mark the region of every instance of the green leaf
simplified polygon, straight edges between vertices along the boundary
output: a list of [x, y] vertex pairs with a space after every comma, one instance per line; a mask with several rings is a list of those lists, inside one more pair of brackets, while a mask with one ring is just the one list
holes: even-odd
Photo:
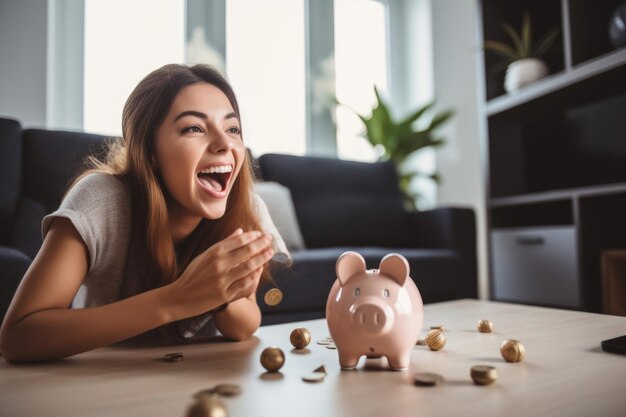
[[524, 15], [522, 25], [522, 35], [521, 37], [524, 48], [524, 56], [529, 57], [532, 52], [532, 27], [529, 14], [524, 12]]
[[398, 129], [399, 133], [409, 132], [413, 124], [418, 120], [429, 110], [435, 105], [434, 101], [425, 105], [417, 110], [402, 121], [398, 125]]
[[509, 35], [513, 42], [515, 46], [517, 59], [523, 58], [527, 57], [524, 54], [525, 50], [524, 45], [521, 39], [515, 30], [508, 24], [503, 24], [502, 26]]
[[538, 42], [537, 47], [534, 53], [535, 57], [541, 57], [545, 55], [551, 48], [558, 37], [559, 33], [559, 30], [553, 29], [543, 36], [541, 40]]
[[491, 50], [495, 53], [505, 58], [506, 58], [510, 61], [516, 60], [518, 56], [515, 50], [509, 46], [501, 42], [488, 40], [484, 42], [484, 48]]
[[438, 114], [434, 117], [428, 129], [432, 131], [447, 121], [454, 113], [454, 111], [450, 110], [449, 110]]

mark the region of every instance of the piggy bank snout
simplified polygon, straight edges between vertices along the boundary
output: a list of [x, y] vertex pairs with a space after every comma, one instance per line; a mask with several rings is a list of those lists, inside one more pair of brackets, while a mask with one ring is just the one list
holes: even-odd
[[352, 319], [356, 330], [364, 333], [373, 334], [380, 334], [385, 333], [391, 329], [393, 322], [393, 313], [388, 305], [374, 301], [372, 302], [362, 302], [355, 306]]

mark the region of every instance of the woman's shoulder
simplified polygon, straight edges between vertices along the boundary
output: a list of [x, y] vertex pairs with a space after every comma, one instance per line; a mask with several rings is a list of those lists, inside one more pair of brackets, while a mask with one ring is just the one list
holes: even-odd
[[70, 188], [66, 195], [64, 200], [72, 200], [77, 199], [92, 202], [104, 199], [125, 199], [128, 195], [128, 187], [126, 181], [122, 178], [115, 175], [99, 172], [93, 172], [85, 175], [77, 180]]

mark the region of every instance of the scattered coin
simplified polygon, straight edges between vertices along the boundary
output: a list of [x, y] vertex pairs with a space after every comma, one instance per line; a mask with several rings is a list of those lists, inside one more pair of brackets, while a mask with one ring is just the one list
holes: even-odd
[[436, 325], [434, 326], [430, 326], [430, 329], [433, 330], [439, 330], [444, 331], [446, 330], [445, 326], [441, 325]]
[[313, 371], [315, 373], [320, 372], [326, 374], [327, 374], [327, 373], [326, 369], [324, 365], [321, 366], [317, 368]]
[[476, 365], [471, 368], [470, 376], [476, 385], [488, 385], [494, 382], [498, 378], [498, 374], [496, 368], [492, 366], [484, 365]]
[[272, 372], [277, 372], [284, 364], [285, 360], [285, 356], [283, 352], [280, 348], [276, 347], [268, 347], [262, 351], [260, 360], [262, 365], [267, 371]]
[[418, 373], [414, 375], [414, 381], [415, 385], [424, 386], [434, 386], [444, 382], [444, 378], [440, 375], [435, 373]]
[[426, 346], [426, 341], [423, 339], [419, 339], [416, 341], [416, 345], [419, 346]]
[[326, 345], [325, 347], [328, 349], [337, 349], [335, 345]]
[[223, 397], [231, 397], [240, 395], [242, 391], [241, 387], [239, 385], [231, 384], [219, 384], [209, 390], [205, 390], [208, 394], [208, 392], [217, 394]]
[[500, 348], [500, 352], [503, 358], [508, 362], [519, 362], [523, 360], [525, 353], [525, 349], [524, 345], [520, 342], [512, 339], [507, 340], [503, 341]]
[[290, 341], [293, 346], [297, 349], [304, 349], [309, 344], [311, 340], [311, 335], [307, 328], [300, 327], [293, 330], [290, 335]]
[[479, 320], [477, 324], [477, 328], [479, 332], [484, 333], [488, 333], [492, 332], [493, 328], [493, 324], [491, 321], [487, 320]]
[[446, 342], [446, 338], [442, 330], [438, 329], [433, 329], [426, 334], [425, 339], [426, 343], [431, 350], [436, 351], [440, 350], [445, 346]]
[[283, 294], [282, 291], [277, 288], [272, 288], [265, 293], [264, 298], [265, 303], [270, 306], [274, 306], [279, 305], [283, 298]]
[[326, 375], [326, 373], [318, 372], [314, 372], [312, 373], [302, 377], [302, 380], [306, 382], [314, 383], [323, 381]]
[[184, 360], [184, 354], [179, 352], [175, 353], [171, 353], [164, 355], [165, 360], [168, 362], [180, 362]]
[[316, 342], [319, 345], [328, 345], [333, 343], [333, 342], [326, 340], [320, 340]]
[[206, 395], [197, 398], [193, 405], [187, 411], [186, 417], [227, 417], [228, 414], [225, 405], [218, 395]]

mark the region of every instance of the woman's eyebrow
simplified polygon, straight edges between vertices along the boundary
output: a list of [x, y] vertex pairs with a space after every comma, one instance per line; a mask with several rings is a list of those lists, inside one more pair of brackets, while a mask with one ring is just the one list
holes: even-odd
[[[203, 119], [208, 119], [208, 118], [207, 114], [197, 111], [191, 110], [187, 110], [189, 111], [184, 111], [177, 115], [173, 122], [175, 122], [183, 117], [188, 116], [194, 116]], [[239, 120], [239, 118], [235, 112], [232, 112], [224, 116], [224, 120], [227, 120], [233, 118]]]
[[190, 110], [188, 111], [184, 111], [179, 114], [174, 120], [174, 122], [175, 122], [181, 118], [189, 115], [204, 119], [208, 119], [208, 118], [207, 114], [197, 111]]

